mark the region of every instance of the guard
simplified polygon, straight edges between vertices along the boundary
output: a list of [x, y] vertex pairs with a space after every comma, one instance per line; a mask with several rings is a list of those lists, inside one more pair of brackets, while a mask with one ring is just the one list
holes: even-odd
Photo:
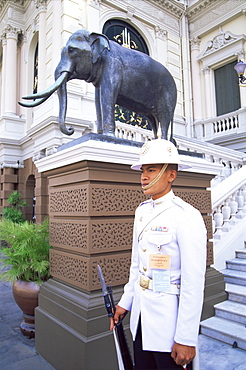
[[133, 165], [132, 169], [141, 171], [141, 183], [144, 194], [151, 198], [140, 204], [136, 211], [134, 224], [132, 254], [129, 282], [125, 285], [124, 292], [116, 308], [116, 312], [111, 321], [111, 330], [126, 311], [131, 311], [130, 327], [134, 343], [134, 358], [136, 370], [145, 369], [192, 369], [192, 361], [195, 357], [203, 298], [206, 263], [206, 229], [201, 215], [199, 211], [175, 195], [171, 188], [179, 169], [184, 169], [189, 167], [182, 162], [175, 146], [169, 141], [159, 138], [145, 143], [141, 149], [139, 161]]

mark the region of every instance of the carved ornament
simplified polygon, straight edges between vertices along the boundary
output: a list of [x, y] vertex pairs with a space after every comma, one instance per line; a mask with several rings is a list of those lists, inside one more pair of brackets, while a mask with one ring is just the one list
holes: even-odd
[[236, 41], [240, 38], [242, 37], [234, 35], [228, 31], [224, 33], [222, 30], [223, 29], [220, 29], [218, 35], [208, 42], [203, 52], [200, 57], [203, 57], [216, 51], [219, 49], [223, 48], [223, 47]]

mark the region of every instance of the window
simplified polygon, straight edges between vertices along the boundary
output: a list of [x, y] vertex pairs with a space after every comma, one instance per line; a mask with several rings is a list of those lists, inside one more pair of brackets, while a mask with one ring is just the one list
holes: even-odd
[[33, 84], [33, 93], [37, 93], [38, 83], [38, 44], [37, 44], [34, 55], [34, 67]]
[[[116, 20], [110, 20], [105, 23], [103, 28], [103, 32], [109, 39], [119, 43], [123, 47], [134, 49], [149, 55], [149, 51], [145, 42], [141, 35], [130, 25], [124, 21]], [[129, 124], [134, 125], [151, 130], [151, 127], [146, 117], [135, 112], [129, 110], [120, 106], [116, 105], [115, 112], [115, 119], [118, 121]]]
[[238, 81], [238, 76], [234, 68], [236, 61], [234, 61], [222, 67], [215, 70], [214, 73], [215, 79], [216, 101], [217, 116], [219, 116], [227, 113], [232, 112], [240, 108], [240, 95]]

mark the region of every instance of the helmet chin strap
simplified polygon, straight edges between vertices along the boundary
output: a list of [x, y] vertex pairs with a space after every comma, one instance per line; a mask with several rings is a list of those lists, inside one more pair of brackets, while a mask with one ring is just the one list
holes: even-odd
[[168, 164], [164, 164], [159, 173], [148, 185], [144, 186], [142, 186], [143, 191], [144, 190], [147, 190], [157, 183], [160, 179], [163, 174], [167, 168], [168, 166]]

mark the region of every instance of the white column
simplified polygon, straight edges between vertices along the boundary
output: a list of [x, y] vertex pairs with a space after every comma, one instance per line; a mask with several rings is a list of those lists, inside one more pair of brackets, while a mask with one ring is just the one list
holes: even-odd
[[193, 116], [192, 107], [192, 93], [191, 82], [190, 59], [189, 41], [188, 30], [188, 19], [184, 14], [180, 20], [181, 24], [181, 34], [182, 62], [183, 79], [184, 97], [184, 115], [186, 119], [187, 128], [186, 129], [186, 136], [191, 137], [193, 136], [192, 129]]
[[5, 30], [7, 45], [6, 44], [5, 74], [4, 93], [3, 114], [12, 115], [16, 115], [17, 81], [17, 38], [18, 34], [17, 30], [11, 26], [7, 26]]
[[6, 35], [2, 35], [1, 38], [2, 43], [2, 47], [3, 51], [2, 50], [3, 55], [2, 60], [2, 79], [1, 96], [1, 116], [3, 115], [4, 111], [4, 107], [5, 101], [4, 96], [5, 98], [5, 90], [6, 72], [6, 60], [7, 48], [7, 44]]
[[62, 11], [61, 6], [61, 1], [53, 0], [52, 4], [53, 6], [53, 10], [52, 14], [53, 20], [53, 25], [55, 25], [52, 29], [52, 71], [55, 71], [56, 68], [58, 63], [59, 63], [61, 50], [62, 46], [62, 33], [61, 35], [62, 29], [61, 15]]
[[212, 96], [211, 92], [212, 92], [210, 76], [211, 69], [208, 67], [204, 67], [203, 70], [205, 78], [205, 84], [206, 102], [206, 118], [210, 118], [213, 116], [212, 111]]
[[[38, 91], [41, 91], [45, 89], [46, 65], [46, 0], [37, 0], [36, 3], [36, 7], [38, 8], [39, 12], [39, 27], [38, 54]], [[54, 26], [55, 28], [55, 23]]]
[[195, 39], [190, 40], [191, 48], [191, 65], [192, 79], [193, 101], [193, 107], [194, 121], [199, 121], [203, 118], [202, 115], [202, 99], [201, 80], [200, 67], [199, 63], [198, 56], [200, 52], [200, 44], [201, 40], [197, 38], [193, 38]]
[[[29, 91], [27, 91], [26, 74], [26, 62], [25, 58], [26, 48], [26, 36], [24, 33], [21, 46], [20, 55], [19, 80], [19, 94], [18, 99], [20, 99], [24, 96], [28, 95], [29, 93]], [[18, 107], [19, 113], [19, 115], [21, 115], [25, 116], [27, 112], [26, 113], [27, 109], [19, 105]]]

